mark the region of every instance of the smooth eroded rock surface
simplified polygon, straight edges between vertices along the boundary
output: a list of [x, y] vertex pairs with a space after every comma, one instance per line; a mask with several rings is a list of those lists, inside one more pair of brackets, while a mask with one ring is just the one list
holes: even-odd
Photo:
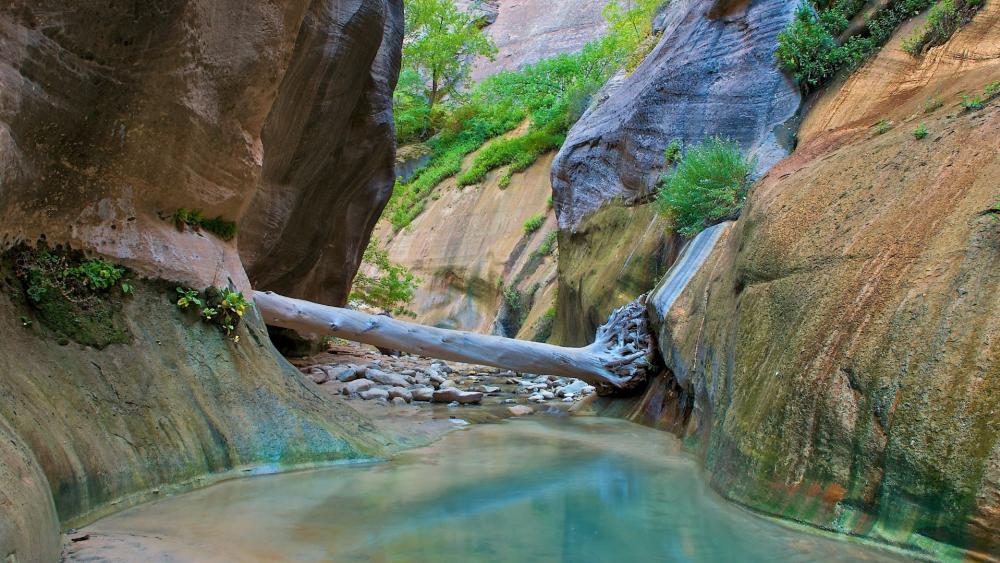
[[392, 96], [399, 70], [403, 29], [402, 0], [315, 0], [308, 11], [289, 66], [263, 130], [264, 152], [259, 186], [245, 214], [239, 248], [254, 287], [326, 304], [343, 305], [371, 232], [393, 189], [395, 160]]
[[[754, 187], [745, 214], [724, 237], [685, 291], [659, 317], [659, 343], [671, 373], [630, 406], [629, 417], [696, 437], [714, 486], [731, 498], [767, 512], [837, 530], [919, 547], [933, 539], [995, 556], [1000, 552], [1000, 392], [1000, 222], [994, 212], [1000, 166], [1000, 107], [995, 100], [979, 111], [962, 111], [959, 94], [979, 91], [1000, 77], [1000, 6], [989, 4], [948, 43], [915, 60], [902, 54], [898, 44], [911, 30], [903, 28], [878, 57], [818, 101], [803, 125], [803, 143]], [[930, 134], [918, 141], [911, 131], [923, 122]], [[881, 135], [873, 125], [884, 119], [893, 127]], [[936, 98], [944, 104], [927, 112], [927, 100]]]

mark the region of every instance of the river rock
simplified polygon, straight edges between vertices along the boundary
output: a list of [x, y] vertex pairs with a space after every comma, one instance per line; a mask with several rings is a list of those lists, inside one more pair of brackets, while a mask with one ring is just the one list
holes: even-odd
[[546, 390], [544, 390], [540, 392], [541, 396], [546, 400], [550, 400], [555, 398], [555, 394], [553, 392]]
[[463, 391], [453, 387], [439, 389], [433, 393], [433, 402], [446, 402], [453, 401], [464, 404], [480, 403], [483, 397], [483, 393], [477, 392]]
[[556, 394], [559, 396], [574, 395], [583, 393], [586, 388], [590, 387], [587, 383], [580, 380], [573, 380], [572, 382], [557, 388]]
[[483, 393], [490, 394], [495, 393], [500, 391], [500, 387], [488, 385], [484, 385], [479, 388]]
[[370, 388], [370, 389], [360, 392], [359, 395], [362, 399], [366, 400], [381, 399], [389, 399], [389, 391], [385, 389], [379, 388]]
[[333, 377], [342, 382], [348, 382], [364, 377], [365, 369], [359, 366], [351, 364], [346, 365], [330, 366]]
[[442, 389], [449, 388], [457, 388], [457, 384], [456, 381], [452, 380], [446, 380], [440, 384], [440, 388]]
[[407, 402], [404, 398], [396, 396], [391, 399], [391, 403], [395, 406], [404, 406], [408, 403]]
[[524, 405], [515, 405], [507, 408], [509, 413], [514, 416], [522, 416], [529, 415], [534, 413], [534, 409], [528, 406]]
[[314, 367], [308, 372], [308, 377], [315, 383], [320, 385], [329, 381], [330, 377], [328, 372], [318, 367]]
[[365, 373], [366, 378], [377, 383], [394, 387], [402, 387], [404, 388], [411, 384], [406, 378], [401, 375], [388, 372], [372, 368], [368, 368]]
[[418, 386], [410, 389], [412, 400], [421, 401], [433, 401], [434, 390], [432, 387], [424, 386]]
[[413, 399], [411, 392], [404, 388], [400, 387], [393, 387], [388, 390], [388, 396], [393, 399], [398, 398], [402, 399], [409, 404]]
[[538, 402], [543, 402], [545, 399], [541, 394], [537, 393], [531, 395], [528, 399], [528, 400]]
[[354, 395], [370, 389], [376, 384], [368, 379], [356, 379], [345, 384], [342, 392], [346, 395]]

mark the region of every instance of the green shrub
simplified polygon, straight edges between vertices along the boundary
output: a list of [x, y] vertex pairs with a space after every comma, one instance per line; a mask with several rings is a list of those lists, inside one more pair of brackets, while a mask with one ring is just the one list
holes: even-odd
[[542, 243], [537, 250], [538, 255], [550, 255], [556, 248], [558, 231], [553, 231], [546, 235], [546, 236]]
[[681, 158], [682, 146], [680, 139], [675, 138], [670, 141], [664, 152], [664, 156], [666, 165], [670, 166], [676, 163]]
[[924, 104], [924, 113], [931, 113], [942, 107], [944, 103], [939, 97], [935, 96], [927, 98]]
[[745, 158], [736, 142], [713, 136], [702, 144], [688, 148], [674, 172], [664, 177], [657, 201], [658, 210], [672, 219], [675, 229], [684, 236], [691, 237], [707, 226], [737, 212], [743, 204], [750, 185], [750, 176], [755, 167], [755, 161]]
[[481, 182], [489, 171], [502, 166], [509, 165], [511, 173], [521, 171], [531, 166], [541, 154], [559, 148], [565, 139], [564, 134], [552, 133], [542, 130], [528, 132], [525, 136], [497, 140], [483, 148], [476, 156], [468, 170], [460, 174], [457, 178], [458, 186], [465, 186]]
[[358, 272], [353, 282], [349, 299], [354, 302], [395, 314], [416, 317], [415, 313], [408, 309], [414, 298], [416, 290], [422, 280], [405, 267], [390, 260], [386, 251], [382, 249], [379, 240], [372, 238], [364, 253], [362, 263], [372, 267], [374, 273], [370, 275], [362, 271]]
[[961, 95], [961, 105], [965, 111], [972, 111], [982, 109], [984, 106], [984, 99], [980, 96], [976, 95], [972, 96], [964, 94]]
[[536, 231], [543, 225], [545, 220], [545, 216], [541, 214], [530, 217], [523, 225], [523, 230], [526, 235], [530, 234]]
[[203, 212], [199, 209], [195, 209], [179, 208], [171, 215], [171, 219], [179, 230], [189, 227], [197, 231], [203, 229], [216, 235], [223, 240], [228, 241], [232, 240], [235, 236], [237, 232], [237, 223], [225, 220], [220, 215], [210, 219], [203, 217]]
[[916, 140], [920, 140], [926, 138], [929, 132], [925, 124], [921, 123], [918, 127], [913, 130], [913, 134]]
[[886, 119], [882, 119], [876, 123], [875, 126], [877, 134], [881, 135], [886, 133], [892, 129], [893, 125], [891, 121]]
[[996, 81], [987, 85], [984, 89], [984, 96], [986, 101], [989, 101], [999, 96], [1000, 96], [1000, 81]]
[[903, 50], [912, 56], [919, 56], [929, 48], [943, 44], [949, 39], [957, 29], [971, 20], [976, 11], [984, 4], [984, 0], [940, 0], [930, 8], [925, 24], [912, 35], [904, 40], [902, 46]]
[[823, 85], [835, 74], [842, 70], [852, 70], [858, 67], [888, 41], [892, 34], [903, 22], [934, 4], [934, 0], [891, 0], [879, 9], [866, 21], [864, 30], [840, 44], [836, 38], [847, 29], [849, 20], [858, 13], [865, 3], [858, 0], [836, 1], [827, 8], [817, 12], [811, 5], [803, 5], [787, 28], [779, 34], [776, 56], [780, 68], [791, 74], [805, 91], [811, 91]]
[[783, 70], [790, 73], [804, 89], [809, 90], [820, 85], [828, 79], [842, 64], [836, 40], [818, 18], [812, 8], [803, 4], [798, 10], [793, 21], [778, 37], [778, 47], [775, 53], [779, 67]]

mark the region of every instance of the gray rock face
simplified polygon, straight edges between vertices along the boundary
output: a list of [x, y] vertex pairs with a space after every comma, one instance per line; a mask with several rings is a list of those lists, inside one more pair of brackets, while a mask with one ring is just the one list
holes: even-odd
[[395, 148], [392, 112], [392, 93], [398, 78], [403, 29], [402, 0], [314, 0], [305, 18], [289, 67], [264, 127], [262, 138], [264, 147], [263, 170], [258, 189], [241, 226], [240, 251], [253, 286], [327, 304], [343, 305], [372, 230], [393, 189]]
[[706, 136], [719, 135], [734, 139], [758, 159], [758, 170], [766, 170], [789, 152], [782, 142], [782, 124], [793, 116], [801, 101], [795, 84], [777, 69], [773, 58], [777, 35], [793, 17], [798, 2], [763, 0], [750, 3], [718, 0], [673, 0], [660, 23], [664, 30], [660, 43], [634, 73], [599, 93], [597, 102], [569, 132], [567, 140], [553, 163], [552, 180], [555, 208], [561, 229], [574, 230], [581, 221], [611, 199], [640, 201], [650, 195], [664, 167], [663, 150], [675, 137], [686, 145], [702, 141]]

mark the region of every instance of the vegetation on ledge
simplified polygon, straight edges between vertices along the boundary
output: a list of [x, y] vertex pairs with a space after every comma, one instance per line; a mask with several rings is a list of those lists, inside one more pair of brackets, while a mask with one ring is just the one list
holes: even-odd
[[[20, 297], [42, 324], [53, 332], [62, 343], [75, 342], [100, 349], [110, 344], [128, 342], [129, 336], [117, 314], [121, 307], [121, 299], [133, 293], [133, 284], [127, 277], [127, 269], [100, 258], [85, 258], [81, 252], [59, 249], [51, 250], [42, 245], [35, 249], [20, 247], [9, 251], [4, 258], [3, 270], [12, 273], [17, 282], [11, 288], [15, 297]], [[26, 316], [21, 323], [27, 327], [33, 324]]]
[[205, 218], [202, 210], [196, 209], [178, 208], [170, 217], [172, 221], [179, 230], [183, 230], [186, 227], [194, 229], [195, 231], [204, 230], [213, 233], [223, 240], [228, 241], [232, 240], [235, 236], [237, 232], [237, 226], [236, 222], [225, 220], [221, 215], [214, 218]]
[[867, 19], [861, 32], [842, 41], [842, 35], [848, 31], [851, 19], [858, 15], [867, 3], [863, 0], [835, 0], [800, 7], [793, 22], [779, 35], [776, 56], [780, 67], [794, 77], [804, 91], [811, 91], [822, 86], [840, 70], [854, 70], [882, 47], [901, 24], [910, 18], [933, 6], [927, 26], [903, 46], [910, 52], [916, 53], [947, 40], [960, 25], [970, 19], [983, 0], [899, 0], [891, 0], [875, 12]]
[[671, 219], [675, 230], [686, 237], [692, 237], [704, 228], [738, 212], [742, 206], [750, 186], [750, 176], [755, 167], [755, 162], [744, 157], [736, 141], [714, 137], [686, 150], [675, 171], [664, 176], [657, 201], [659, 211]]

